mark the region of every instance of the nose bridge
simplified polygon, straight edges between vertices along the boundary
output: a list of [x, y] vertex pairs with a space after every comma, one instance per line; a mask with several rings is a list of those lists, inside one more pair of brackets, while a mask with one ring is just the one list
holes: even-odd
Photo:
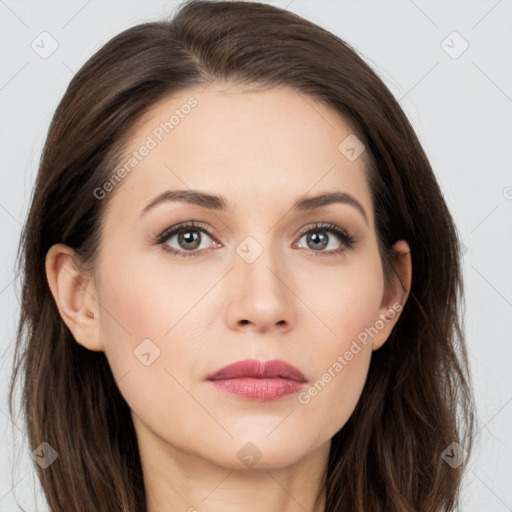
[[267, 233], [260, 229], [257, 234], [246, 236], [235, 248], [236, 252], [232, 277], [235, 289], [231, 295], [229, 310], [229, 321], [232, 326], [249, 323], [253, 324], [259, 329], [267, 329], [284, 322], [289, 325], [293, 322], [293, 295], [288, 288], [287, 282], [289, 279], [281, 249], [275, 241], [272, 230]]
[[236, 250], [237, 256], [235, 265], [238, 277], [241, 280], [242, 286], [249, 287], [260, 292], [271, 294], [279, 294], [283, 292], [284, 284], [280, 275], [285, 272], [281, 250], [275, 242], [272, 231], [266, 233], [261, 231], [256, 235], [248, 235], [237, 245]]

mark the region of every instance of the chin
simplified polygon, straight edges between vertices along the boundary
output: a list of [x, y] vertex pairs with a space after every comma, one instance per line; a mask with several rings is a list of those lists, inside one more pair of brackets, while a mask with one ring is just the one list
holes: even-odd
[[229, 446], [222, 446], [220, 453], [210, 453], [207, 457], [214, 463], [233, 470], [259, 470], [268, 470], [284, 468], [295, 464], [316, 448], [304, 439], [296, 439], [290, 436], [279, 436], [274, 433], [267, 439], [261, 434], [253, 436], [245, 435], [242, 439], [238, 438], [233, 439], [228, 442]]

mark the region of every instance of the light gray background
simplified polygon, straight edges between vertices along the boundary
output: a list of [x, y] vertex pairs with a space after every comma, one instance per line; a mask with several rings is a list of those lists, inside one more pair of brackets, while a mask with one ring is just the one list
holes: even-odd
[[[330, 30], [352, 45], [383, 79], [407, 113], [429, 157], [465, 244], [464, 269], [467, 294], [466, 329], [480, 422], [475, 450], [465, 482], [463, 512], [512, 511], [511, 427], [512, 423], [512, 339], [510, 325], [512, 306], [512, 0], [450, 1], [404, 0], [388, 1], [282, 0], [269, 2], [288, 9]], [[71, 78], [89, 56], [114, 35], [135, 24], [169, 14], [176, 5], [176, 1], [28, 1], [0, 0], [0, 218], [2, 249], [0, 257], [0, 311], [3, 334], [0, 340], [0, 475], [0, 512], [18, 510], [15, 497], [25, 510], [48, 510], [41, 499], [20, 420], [13, 424], [8, 417], [6, 391], [11, 369], [14, 333], [19, 308], [13, 266], [20, 229], [25, 218], [44, 138], [54, 111]], [[30, 47], [45, 30], [58, 42], [58, 49], [45, 60]], [[456, 30], [469, 45], [465, 52], [453, 59], [463, 47], [463, 40], [449, 34]], [[14, 433], [17, 437], [16, 452], [11, 447]], [[22, 449], [22, 457], [14, 457]]]

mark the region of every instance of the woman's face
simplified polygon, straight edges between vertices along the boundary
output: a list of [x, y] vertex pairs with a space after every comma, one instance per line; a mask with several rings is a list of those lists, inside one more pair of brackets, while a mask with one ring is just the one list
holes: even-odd
[[[157, 104], [139, 126], [113, 179], [95, 192], [99, 199], [111, 201], [104, 217], [104, 229], [94, 280], [96, 334], [81, 342], [90, 348], [105, 351], [121, 392], [132, 411], [139, 441], [200, 457], [226, 467], [239, 468], [256, 464], [261, 469], [288, 465], [329, 444], [330, 438], [347, 422], [361, 394], [373, 350], [381, 346], [398, 318], [402, 294], [386, 292], [377, 244], [371, 194], [364, 172], [364, 149], [342, 121], [328, 108], [288, 88], [245, 91], [239, 87], [215, 84], [205, 90], [190, 89]], [[284, 361], [299, 370], [304, 381], [292, 380], [290, 374], [265, 378], [227, 376], [215, 382], [207, 379], [219, 369], [244, 359]], [[169, 234], [169, 228], [194, 221], [198, 225]], [[324, 194], [340, 194], [328, 200], [311, 200]], [[202, 194], [223, 199], [202, 198]]]

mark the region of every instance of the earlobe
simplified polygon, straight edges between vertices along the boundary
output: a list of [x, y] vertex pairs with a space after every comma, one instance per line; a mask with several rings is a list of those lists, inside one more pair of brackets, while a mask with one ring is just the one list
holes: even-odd
[[46, 256], [45, 268], [48, 284], [60, 315], [62, 319], [69, 329], [77, 342], [90, 350], [102, 352], [103, 348], [100, 337], [99, 322], [99, 309], [92, 277], [82, 274], [73, 261], [74, 250], [64, 244], [56, 244], [51, 247]]
[[396, 274], [390, 285], [384, 290], [383, 298], [379, 312], [379, 318], [376, 323], [379, 322], [379, 334], [373, 339], [373, 350], [379, 349], [386, 341], [399, 318], [407, 300], [410, 292], [412, 280], [412, 264], [410, 247], [406, 241], [400, 240], [393, 245], [393, 264]]

